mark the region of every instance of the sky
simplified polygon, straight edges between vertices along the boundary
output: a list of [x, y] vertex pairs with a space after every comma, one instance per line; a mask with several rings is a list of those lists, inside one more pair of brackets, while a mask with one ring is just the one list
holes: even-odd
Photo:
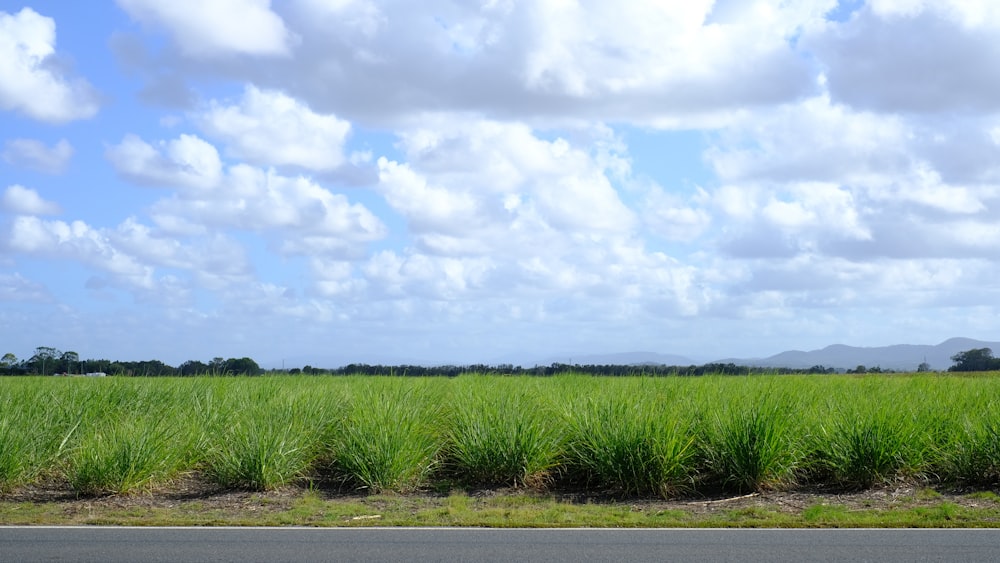
[[180, 362], [249, 356], [266, 367], [360, 363], [524, 363], [637, 351], [677, 354], [700, 361], [847, 345], [935, 344], [955, 335], [996, 341], [1000, 328], [1000, 6], [994, 0], [625, 0], [425, 0], [127, 0], [82, 2], [0, 0], [0, 350], [25, 360], [39, 345], [75, 351], [83, 358]]

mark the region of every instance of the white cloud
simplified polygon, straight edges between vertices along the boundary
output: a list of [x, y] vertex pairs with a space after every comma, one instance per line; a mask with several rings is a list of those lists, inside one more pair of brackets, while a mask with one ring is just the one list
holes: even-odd
[[173, 0], [169, 2], [154, 0], [117, 0], [120, 7], [142, 23], [165, 28], [173, 37], [182, 53], [195, 58], [210, 59], [235, 55], [269, 56], [288, 55], [294, 38], [286, 28], [281, 18], [270, 9], [270, 0]]
[[429, 118], [430, 125], [401, 133], [401, 145], [409, 161], [400, 163], [383, 158], [379, 159], [380, 182], [377, 188], [391, 206], [405, 217], [420, 246], [432, 252], [443, 254], [515, 253], [526, 245], [536, 244], [550, 236], [571, 237], [599, 237], [625, 235], [634, 231], [638, 223], [636, 216], [621, 200], [604, 167], [598, 162], [597, 155], [559, 138], [549, 141], [538, 138], [525, 125], [482, 120]]
[[13, 302], [27, 302], [50, 303], [54, 301], [53, 297], [46, 287], [42, 284], [26, 278], [18, 272], [11, 274], [0, 274], [0, 301]]
[[824, 67], [829, 91], [834, 100], [854, 107], [890, 113], [994, 112], [1000, 109], [1000, 77], [982, 70], [1000, 65], [1000, 48], [994, 38], [1000, 29], [1000, 9], [995, 2], [954, 0], [928, 2], [921, 0], [890, 0], [873, 2], [845, 23], [811, 30], [803, 36], [802, 47], [814, 54]]
[[95, 228], [82, 221], [47, 221], [35, 217], [19, 216], [10, 223], [5, 246], [12, 254], [77, 262], [97, 273], [86, 282], [86, 287], [99, 295], [110, 295], [107, 290], [120, 289], [131, 293], [137, 301], [154, 303], [171, 308], [190, 307], [196, 288], [223, 293], [255, 282], [254, 272], [244, 248], [234, 240], [223, 235], [212, 235], [186, 242], [151, 228], [130, 217], [114, 229]]
[[7, 244], [11, 250], [20, 253], [75, 260], [97, 268], [110, 274], [130, 288], [153, 290], [156, 284], [152, 267], [142, 263], [112, 245], [105, 234], [81, 221], [66, 222], [60, 221], [47, 221], [35, 217], [21, 216], [15, 218], [10, 227], [10, 232]]
[[26, 167], [41, 172], [49, 174], [61, 174], [65, 171], [74, 152], [73, 147], [66, 139], [62, 139], [50, 148], [40, 141], [31, 139], [14, 139], [6, 142], [2, 157], [8, 163]]
[[47, 64], [55, 54], [56, 28], [54, 20], [41, 15], [28, 7], [13, 15], [0, 11], [0, 109], [19, 111], [34, 119], [54, 123], [59, 123], [91, 117], [98, 112], [98, 102], [91, 86], [82, 80], [68, 80]]
[[194, 135], [183, 135], [172, 141], [158, 143], [158, 147], [154, 147], [134, 135], [130, 134], [125, 136], [120, 144], [109, 147], [106, 152], [107, 157], [120, 175], [134, 182], [145, 185], [153, 185], [180, 188], [184, 187], [205, 190], [217, 187], [222, 177], [222, 162], [215, 147]]
[[246, 88], [239, 105], [225, 106], [213, 101], [211, 108], [198, 118], [207, 134], [223, 139], [233, 156], [266, 165], [293, 165], [316, 171], [331, 171], [345, 162], [344, 145], [351, 125], [333, 115], [322, 115], [315, 113], [298, 101], [278, 91], [261, 90], [251, 85]]
[[156, 147], [133, 135], [127, 135], [121, 144], [109, 148], [106, 155], [122, 176], [137, 183], [167, 186], [177, 190], [171, 197], [160, 200], [151, 208], [152, 219], [161, 229], [174, 234], [197, 235], [224, 229], [237, 229], [266, 234], [277, 250], [283, 254], [315, 254], [357, 257], [366, 244], [384, 237], [386, 230], [384, 224], [362, 204], [350, 202], [346, 196], [327, 190], [309, 178], [284, 176], [272, 170], [264, 170], [245, 164], [237, 164], [224, 169], [214, 146], [193, 135], [182, 135], [175, 140], [158, 142]]
[[129, 218], [113, 231], [107, 233], [108, 239], [114, 246], [144, 262], [153, 265], [189, 271], [200, 287], [217, 291], [229, 287], [250, 282], [253, 278], [253, 269], [245, 250], [242, 246], [231, 238], [220, 234], [203, 237], [190, 244], [153, 229], [139, 222], [134, 218]]
[[[805, 30], [823, 26], [824, 14], [837, 5], [835, 0], [799, 0], [788, 2], [716, 2], [701, 0], [680, 5], [657, 2], [608, 3], [599, 1], [567, 2], [562, 1], [461, 3], [438, 1], [428, 3], [300, 0], [273, 4], [290, 34], [298, 38], [293, 59], [256, 59], [253, 64], [197, 60], [201, 55], [188, 51], [189, 59], [151, 58], [143, 63], [159, 76], [193, 72], [192, 66], [210, 72], [224, 67], [227, 75], [267, 89], [279, 89], [320, 114], [333, 114], [356, 123], [399, 124], [427, 112], [466, 111], [496, 118], [513, 117], [542, 125], [588, 118], [671, 127], [724, 123], [750, 108], [793, 100], [816, 91], [817, 67], [795, 42]], [[240, 18], [221, 26], [244, 24]], [[242, 37], [257, 36], [241, 28]]]
[[348, 30], [355, 30], [364, 37], [371, 37], [385, 24], [386, 16], [372, 0], [296, 0], [295, 7], [301, 12], [300, 16], [305, 24], [311, 24], [315, 29], [327, 31], [335, 30], [338, 34]]
[[925, 12], [932, 12], [939, 16], [946, 17], [971, 28], [984, 26], [993, 27], [1000, 24], [1000, 6], [990, 0], [938, 0], [934, 1], [922, 0], [871, 0], [870, 4], [872, 12], [883, 18], [914, 18]]
[[152, 209], [153, 219], [162, 227], [185, 224], [213, 229], [233, 228], [266, 234], [272, 239], [278, 251], [285, 254], [357, 256], [369, 242], [382, 238], [385, 234], [384, 224], [363, 205], [350, 202], [344, 195], [331, 192], [304, 177], [292, 178], [240, 164], [229, 168], [225, 178], [215, 191], [203, 193], [185, 193], [157, 202]]
[[462, 303], [475, 303], [493, 315], [512, 321], [526, 318], [619, 320], [649, 315], [691, 315], [702, 309], [713, 297], [697, 286], [697, 271], [659, 253], [648, 251], [638, 234], [643, 223], [623, 201], [614, 182], [628, 182], [629, 169], [623, 148], [606, 128], [587, 129], [573, 138], [589, 138], [588, 144], [557, 137], [546, 141], [522, 124], [428, 116], [427, 125], [404, 131], [399, 146], [408, 158], [403, 163], [379, 158], [380, 183], [375, 187], [407, 222], [415, 245], [402, 251], [385, 250], [370, 258], [357, 273], [326, 276], [336, 292], [360, 279], [368, 295], [399, 302], [403, 316], [426, 314], [427, 308], [412, 300], [447, 303], [448, 317], [469, 318]]
[[[726, 185], [708, 190], [709, 209], [726, 217], [718, 222], [727, 228], [717, 235], [722, 248], [733, 256], [786, 258], [812, 253], [856, 260], [936, 258], [947, 256], [984, 256], [982, 241], [994, 240], [981, 226], [993, 221], [1000, 210], [1000, 177], [995, 163], [996, 147], [990, 133], [996, 122], [993, 118], [885, 115], [871, 110], [856, 110], [821, 96], [742, 118], [736, 125], [719, 133], [705, 156]], [[973, 235], [959, 237], [958, 232], [978, 233], [979, 243]]]
[[914, 132], [907, 122], [898, 116], [856, 111], [833, 103], [824, 95], [744, 116], [718, 134], [717, 141], [706, 153], [707, 159], [723, 182], [770, 181], [780, 182], [814, 180], [853, 183], [865, 182], [873, 177], [902, 173], [913, 158], [907, 149]]
[[15, 214], [36, 215], [53, 215], [61, 213], [61, 209], [59, 205], [53, 202], [44, 200], [35, 190], [18, 185], [12, 185], [5, 190], [2, 199], [0, 203], [5, 211]]
[[[643, 220], [647, 227], [655, 233], [669, 240], [688, 242], [695, 240], [700, 236], [710, 227], [712, 219], [711, 214], [696, 201], [688, 202], [683, 201], [679, 196], [667, 192], [657, 184], [646, 188], [645, 200], [643, 206]], [[702, 191], [697, 194], [699, 199], [708, 195]]]

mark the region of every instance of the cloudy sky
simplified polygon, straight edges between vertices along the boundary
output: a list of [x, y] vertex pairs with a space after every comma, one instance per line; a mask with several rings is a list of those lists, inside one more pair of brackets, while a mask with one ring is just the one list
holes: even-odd
[[0, 0], [0, 351], [27, 358], [38, 345], [76, 351], [84, 358], [183, 360], [251, 356], [264, 365], [336, 365], [352, 362], [525, 362], [640, 350], [684, 355], [700, 361], [844, 345], [934, 344], [953, 336], [1000, 338], [1000, 3], [991, 0], [592, 0], [378, 0], [123, 0], [99, 2]]

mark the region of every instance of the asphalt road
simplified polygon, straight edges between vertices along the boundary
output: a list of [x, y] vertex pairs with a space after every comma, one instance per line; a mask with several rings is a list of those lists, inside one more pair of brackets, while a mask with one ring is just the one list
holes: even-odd
[[123, 527], [0, 527], [0, 561], [32, 562], [37, 561], [163, 562], [196, 561], [435, 561], [447, 562], [492, 561], [694, 561], [851, 562], [1000, 561], [1000, 530], [844, 530], [568, 529], [564, 530], [542, 529], [373, 528], [145, 528]]

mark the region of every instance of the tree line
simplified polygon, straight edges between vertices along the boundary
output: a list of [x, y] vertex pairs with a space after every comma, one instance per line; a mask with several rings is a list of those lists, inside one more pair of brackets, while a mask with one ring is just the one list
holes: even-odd
[[[567, 372], [605, 376], [677, 376], [782, 374], [893, 373], [887, 368], [859, 366], [845, 371], [820, 365], [802, 369], [748, 366], [731, 363], [712, 363], [684, 366], [653, 364], [634, 365], [580, 364], [553, 363], [547, 366], [526, 367], [509, 364], [490, 365], [486, 364], [431, 366], [407, 365], [350, 364], [336, 368], [319, 368], [307, 365], [302, 368], [264, 370], [250, 357], [225, 359], [218, 356], [209, 361], [188, 360], [175, 367], [158, 360], [134, 361], [81, 359], [75, 351], [62, 351], [49, 347], [38, 347], [29, 359], [20, 360], [12, 353], [5, 353], [0, 360], [0, 375], [41, 375], [101, 373], [118, 376], [154, 377], [215, 375], [220, 376], [252, 376], [265, 374], [350, 375], [427, 377], [432, 376], [453, 377], [464, 374], [550, 376]], [[983, 371], [1000, 371], [1000, 358], [994, 358], [990, 348], [981, 348], [958, 353], [951, 358], [954, 363], [948, 370], [954, 372]], [[917, 371], [929, 371], [929, 366], [922, 362]]]
[[81, 359], [78, 353], [73, 351], [63, 351], [50, 347], [38, 347], [30, 358], [20, 360], [12, 353], [5, 353], [0, 360], [0, 375], [81, 375], [91, 373], [101, 373], [118, 376], [159, 377], [173, 376], [220, 375], [246, 376], [259, 375], [265, 373], [254, 360], [246, 357], [224, 359], [218, 356], [207, 363], [195, 360], [185, 362], [175, 367], [158, 360], [130, 361], [99, 359]]
[[1000, 370], [1000, 358], [994, 358], [991, 348], [980, 348], [961, 352], [951, 357], [951, 360], [955, 363], [949, 369], [949, 371], [956, 372], [995, 371]]

